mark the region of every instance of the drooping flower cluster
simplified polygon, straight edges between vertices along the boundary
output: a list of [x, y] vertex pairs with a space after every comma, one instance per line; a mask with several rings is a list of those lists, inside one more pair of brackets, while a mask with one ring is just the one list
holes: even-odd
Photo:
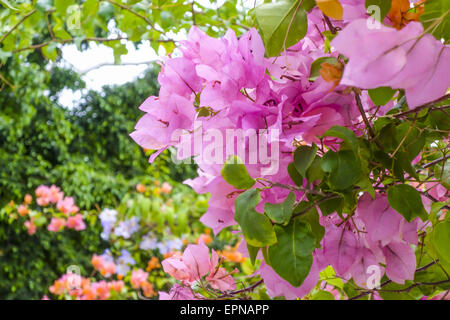
[[36, 232], [38, 228], [45, 224], [50, 219], [50, 223], [47, 225], [47, 229], [52, 232], [58, 232], [66, 228], [80, 231], [84, 230], [86, 226], [83, 220], [83, 214], [79, 213], [79, 209], [76, 205], [73, 197], [65, 197], [64, 194], [59, 187], [53, 185], [49, 186], [41, 185], [35, 189], [36, 200], [35, 198], [37, 208], [32, 208], [33, 196], [29, 194], [25, 195], [23, 203], [16, 208], [19, 215], [23, 217], [29, 217], [29, 220], [25, 221], [24, 224], [27, 229], [28, 234], [32, 235]]
[[[234, 202], [240, 191], [226, 182], [220, 173], [224, 162], [204, 161], [204, 155], [223, 160], [230, 154], [239, 154], [238, 144], [245, 150], [243, 161], [251, 177], [270, 180], [272, 184], [289, 185], [292, 181], [286, 169], [297, 146], [315, 143], [335, 150], [340, 148], [335, 138], [318, 138], [333, 125], [346, 126], [360, 137], [364, 132], [364, 120], [360, 114], [370, 110], [373, 117], [382, 116], [394, 106], [392, 101], [377, 107], [369, 98], [366, 89], [388, 86], [404, 90], [409, 107], [414, 108], [439, 98], [445, 94], [449, 86], [450, 48], [429, 34], [424, 34], [422, 25], [417, 21], [424, 8], [418, 5], [414, 12], [404, 9], [406, 0], [394, 0], [384, 26], [369, 28], [364, 1], [342, 1], [343, 19], [332, 23], [340, 31], [328, 47], [324, 40], [325, 25], [321, 11], [316, 8], [308, 13], [308, 30], [304, 39], [275, 58], [265, 58], [263, 42], [254, 28], [237, 38], [231, 29], [220, 39], [211, 38], [196, 27], [191, 28], [187, 38], [179, 48], [181, 55], [165, 60], [158, 78], [161, 88], [158, 97], [149, 97], [139, 108], [146, 113], [138, 122], [131, 136], [142, 148], [159, 150], [151, 156], [150, 162], [164, 150], [172, 146], [182, 151], [178, 159], [194, 158], [199, 167], [199, 177], [186, 181], [197, 193], [211, 193], [208, 210], [200, 220], [216, 233], [235, 223]], [[368, 286], [367, 266], [378, 265], [386, 276], [395, 282], [402, 283], [413, 278], [416, 267], [414, 251], [411, 246], [418, 243], [417, 230], [425, 226], [417, 220], [408, 222], [388, 204], [386, 196], [376, 192], [374, 200], [367, 193], [359, 197], [356, 213], [346, 218], [335, 213], [327, 216], [321, 214], [320, 223], [327, 230], [319, 248], [314, 251], [312, 267], [308, 276], [300, 287], [296, 288], [283, 279], [264, 261], [257, 273], [262, 277], [270, 296], [284, 295], [288, 298], [303, 297], [317, 284], [320, 270], [331, 264], [340, 278], [352, 279], [363, 288]], [[279, 136], [268, 139], [267, 148], [277, 160], [278, 171], [267, 173], [267, 162], [247, 163], [252, 154], [250, 144], [257, 131], [279, 129]], [[183, 262], [184, 255], [163, 262], [164, 269], [177, 279], [189, 283], [199, 278], [192, 271], [192, 265]], [[237, 144], [231, 147], [213, 140], [210, 134], [200, 129], [212, 129], [226, 137], [226, 130], [255, 130], [246, 137], [237, 138]], [[261, 201], [255, 208], [262, 213], [265, 203], [279, 203], [287, 197], [289, 190], [280, 188], [261, 188]], [[320, 57], [335, 58], [336, 64], [322, 63], [319, 77], [311, 79], [313, 62]], [[166, 297], [194, 298], [192, 290], [176, 285]], [[436, 198], [445, 199], [446, 190], [435, 188]], [[306, 194], [300, 190], [295, 190], [296, 199], [305, 199]], [[200, 135], [203, 143], [201, 148], [196, 147], [195, 140]], [[244, 256], [248, 256], [246, 245], [241, 245], [240, 250]], [[186, 150], [183, 140], [194, 144]], [[271, 147], [280, 141], [279, 149]], [[191, 249], [184, 252], [189, 257]]]
[[82, 300], [106, 300], [110, 298], [112, 292], [119, 294], [122, 292], [125, 285], [124, 281], [120, 280], [116, 280], [108, 282], [104, 280], [92, 282], [88, 279], [76, 274], [64, 274], [57, 280], [53, 284], [48, 290], [53, 294], [59, 296], [70, 295], [73, 299]]
[[[176, 279], [182, 282], [183, 285], [189, 288], [192, 285], [197, 282], [205, 280], [208, 285], [212, 288], [223, 292], [235, 289], [235, 283], [233, 278], [230, 273], [227, 272], [225, 268], [220, 267], [219, 257], [216, 251], [212, 250], [210, 258], [209, 253], [209, 248], [201, 241], [198, 245], [188, 245], [183, 254], [176, 254], [162, 261], [163, 270], [168, 273]], [[160, 299], [175, 299], [177, 295], [172, 291], [167, 294], [160, 292]]]

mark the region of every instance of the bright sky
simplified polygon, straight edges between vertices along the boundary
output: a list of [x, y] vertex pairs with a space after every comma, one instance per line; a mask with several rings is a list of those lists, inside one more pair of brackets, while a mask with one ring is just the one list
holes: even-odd
[[[127, 82], [132, 81], [142, 74], [148, 66], [148, 64], [132, 65], [124, 65], [104, 66], [91, 70], [90, 69], [105, 63], [110, 64], [114, 63], [113, 49], [100, 44], [91, 43], [89, 49], [82, 52], [78, 51], [75, 45], [70, 45], [62, 47], [63, 60], [62, 65], [75, 68], [79, 72], [91, 71], [85, 73], [82, 77], [86, 83], [87, 89], [91, 89], [99, 91], [104, 85], [123, 84]], [[136, 50], [132, 44], [123, 40], [127, 44], [128, 54], [122, 56], [122, 63], [138, 63], [159, 60], [158, 55], [150, 46], [149, 42], [142, 43]], [[72, 108], [76, 101], [80, 99], [83, 93], [79, 91], [64, 90], [61, 94], [59, 101], [61, 105], [68, 108]], [[248, 9], [262, 2], [262, 0], [242, 0], [241, 5]], [[177, 34], [170, 38], [180, 40], [186, 38], [186, 34]], [[211, 6], [210, 0], [200, 0], [199, 3], [206, 6]], [[225, 1], [221, 0], [216, 3], [220, 6]], [[163, 51], [159, 52], [160, 56], [165, 54]], [[115, 26], [109, 26], [111, 29]]]
[[[86, 72], [82, 77], [86, 83], [87, 89], [91, 89], [99, 91], [104, 85], [121, 84], [131, 81], [143, 73], [149, 64], [129, 65], [119, 65], [96, 67], [103, 64], [114, 64], [113, 50], [107, 46], [91, 43], [89, 49], [82, 52], [78, 51], [75, 45], [65, 46], [63, 49], [63, 56], [64, 60], [71, 64], [76, 70], [82, 73]], [[148, 42], [142, 43], [136, 51], [132, 44], [127, 42], [128, 55], [122, 56], [122, 63], [138, 63], [158, 60], [158, 56]], [[69, 90], [63, 90], [59, 101], [63, 106], [71, 108], [73, 105], [73, 100], [77, 100], [81, 98], [82, 93]]]

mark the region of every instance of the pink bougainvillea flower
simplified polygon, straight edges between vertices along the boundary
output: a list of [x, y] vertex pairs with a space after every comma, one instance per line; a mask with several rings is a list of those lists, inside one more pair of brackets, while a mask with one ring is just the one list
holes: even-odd
[[169, 293], [163, 292], [159, 292], [159, 300], [198, 300], [195, 296], [191, 288], [190, 287], [186, 287], [176, 283], [170, 290]]
[[219, 258], [217, 253], [213, 249], [211, 256], [209, 275], [205, 278], [213, 288], [223, 291], [235, 290], [235, 282], [232, 276], [227, 272], [225, 268], [219, 267]]
[[344, 28], [332, 42], [333, 47], [338, 51], [348, 57], [349, 61], [345, 67], [341, 83], [347, 85], [369, 89], [384, 86], [405, 89], [408, 104], [412, 108], [439, 98], [444, 95], [450, 85], [450, 74], [445, 71], [450, 69], [450, 47], [441, 43], [430, 34], [423, 34], [422, 24], [418, 22], [411, 22], [400, 30], [384, 26], [377, 28], [368, 29], [366, 19], [357, 19]]
[[75, 213], [79, 211], [79, 209], [75, 204], [73, 197], [65, 197], [64, 199], [60, 199], [57, 203], [57, 209], [64, 214]]
[[66, 225], [68, 228], [75, 229], [76, 231], [80, 231], [86, 229], [86, 226], [83, 220], [83, 218], [82, 214], [75, 214], [77, 215], [67, 217], [67, 221]]
[[49, 192], [50, 202], [52, 203], [56, 203], [61, 200], [63, 199], [64, 195], [60, 188], [54, 185], [53, 185], [49, 188]]
[[37, 228], [33, 221], [33, 219], [26, 221], [24, 224], [27, 229], [29, 235], [33, 235], [36, 232]]
[[18, 206], [17, 210], [20, 216], [24, 216], [28, 214], [29, 212], [29, 210], [27, 206], [22, 204]]
[[172, 188], [172, 187], [168, 182], [164, 182], [161, 187], [161, 192], [164, 193], [169, 194], [171, 192]]
[[96, 282], [91, 285], [93, 291], [100, 300], [107, 300], [110, 296], [110, 288], [108, 284], [105, 280], [101, 280], [103, 281]]
[[130, 281], [134, 289], [140, 288], [142, 284], [146, 283], [149, 275], [149, 274], [141, 269], [137, 269], [139, 270], [133, 270], [132, 272]]
[[125, 283], [121, 280], [115, 280], [117, 281], [112, 281], [109, 283], [110, 289], [116, 292], [120, 293], [123, 289], [125, 285]]
[[40, 185], [35, 191], [36, 199], [37, 204], [40, 206], [47, 206], [51, 201], [50, 202], [51, 199], [50, 188], [44, 185]]
[[51, 220], [50, 224], [49, 224], [47, 229], [50, 231], [54, 232], [58, 232], [63, 229], [66, 225], [66, 220], [63, 218], [59, 218], [53, 217]]
[[168, 273], [178, 280], [189, 283], [197, 281], [209, 272], [210, 264], [208, 247], [202, 242], [197, 245], [188, 245], [183, 254], [181, 255], [177, 254], [169, 258], [162, 261], [163, 270]]
[[338, 275], [343, 275], [347, 273], [354, 263], [358, 260], [361, 253], [360, 250], [360, 244], [357, 237], [353, 231], [351, 230], [344, 224], [342, 227], [331, 225], [327, 228], [323, 243], [323, 254], [329, 263], [334, 269]]
[[409, 244], [398, 242], [393, 242], [383, 248], [383, 252], [386, 258], [386, 275], [392, 280], [397, 283], [404, 284], [405, 280], [413, 280], [416, 268], [416, 257], [414, 251]]

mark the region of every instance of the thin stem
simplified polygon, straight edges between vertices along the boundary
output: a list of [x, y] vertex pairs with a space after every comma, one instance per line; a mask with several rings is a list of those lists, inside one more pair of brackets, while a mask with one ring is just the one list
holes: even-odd
[[[393, 116], [397, 118], [405, 116], [413, 113], [417, 113], [426, 108], [450, 98], [450, 93], [447, 94], [433, 101], [419, 106], [413, 109], [400, 113], [393, 115]], [[443, 109], [450, 107], [450, 106], [444, 106]]]
[[0, 38], [0, 43], [3, 42], [4, 39], [16, 29], [19, 25], [23, 23], [23, 21], [32, 15], [36, 12], [36, 8], [28, 13], [15, 25], [7, 32]]

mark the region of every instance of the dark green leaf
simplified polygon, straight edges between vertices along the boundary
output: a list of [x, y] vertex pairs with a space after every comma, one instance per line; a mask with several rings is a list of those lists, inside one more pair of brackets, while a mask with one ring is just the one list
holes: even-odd
[[272, 268], [285, 280], [295, 287], [300, 286], [309, 273], [312, 263], [312, 253], [315, 247], [315, 239], [310, 227], [307, 223], [294, 219], [289, 225], [283, 228], [278, 226], [275, 227], [278, 240], [277, 244], [269, 247], [268, 251]]
[[304, 177], [306, 176], [306, 172], [312, 163], [316, 155], [317, 150], [317, 146], [313, 144], [314, 145], [310, 147], [308, 146], [301, 146], [296, 149], [294, 153], [294, 163], [295, 167], [300, 174]]
[[282, 203], [275, 204], [269, 203], [265, 203], [264, 208], [265, 213], [270, 219], [276, 223], [281, 224], [288, 222], [291, 217], [293, 211], [296, 198], [295, 194], [291, 191], [286, 198]]
[[260, 202], [260, 195], [258, 189], [250, 189], [238, 196], [235, 201], [235, 219], [242, 229], [246, 242], [251, 245], [257, 247], [262, 247], [275, 244], [277, 241], [276, 235], [273, 227], [269, 219], [264, 215], [256, 211], [255, 206]]
[[391, 207], [401, 214], [408, 222], [411, 222], [414, 218], [419, 217], [424, 221], [428, 220], [427, 219], [427, 213], [423, 205], [420, 194], [415, 188], [409, 185], [403, 184], [400, 184], [389, 187], [387, 193], [388, 201]]

